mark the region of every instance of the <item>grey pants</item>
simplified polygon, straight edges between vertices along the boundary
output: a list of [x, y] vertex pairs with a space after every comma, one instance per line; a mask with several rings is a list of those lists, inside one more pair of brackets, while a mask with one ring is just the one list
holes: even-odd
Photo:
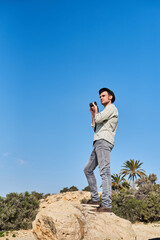
[[113, 148], [114, 145], [105, 140], [101, 139], [102, 140], [98, 140], [93, 144], [94, 148], [88, 161], [84, 169], [84, 172], [86, 176], [91, 193], [91, 199], [94, 201], [99, 201], [99, 197], [97, 187], [96, 179], [93, 171], [97, 166], [98, 164], [101, 178], [102, 178], [102, 187], [103, 191], [102, 196], [102, 205], [108, 208], [111, 208], [111, 202], [112, 204], [111, 197], [111, 182], [110, 163], [110, 153]]

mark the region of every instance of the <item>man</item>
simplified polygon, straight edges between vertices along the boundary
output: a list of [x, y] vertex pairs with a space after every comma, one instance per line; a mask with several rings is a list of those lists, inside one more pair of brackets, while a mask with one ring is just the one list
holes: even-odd
[[[118, 121], [118, 111], [113, 102], [115, 101], [115, 97], [114, 92], [107, 88], [101, 88], [99, 92], [101, 103], [104, 107], [104, 110], [98, 114], [98, 108], [93, 102], [93, 106], [89, 109], [92, 115], [92, 122], [91, 126], [93, 127], [94, 132], [94, 137], [93, 146], [94, 148], [88, 161], [84, 169], [85, 174], [90, 188], [91, 194], [91, 199], [86, 204], [99, 205], [94, 211], [99, 212], [112, 212], [111, 203], [112, 203], [111, 196], [111, 184], [110, 161], [110, 153], [114, 146], [114, 138], [116, 133]], [[102, 181], [102, 190], [103, 188], [102, 197], [102, 204], [100, 205], [98, 192], [96, 180], [95, 176], [93, 172], [97, 165], [99, 166], [99, 170]]]

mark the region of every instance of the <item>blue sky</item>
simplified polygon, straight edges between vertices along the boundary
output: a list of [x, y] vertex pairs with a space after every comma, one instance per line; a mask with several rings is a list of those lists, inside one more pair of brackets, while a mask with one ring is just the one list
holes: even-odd
[[[124, 161], [131, 159], [143, 161], [142, 167], [149, 173], [155, 173], [160, 181], [159, 149], [160, 123], [159, 97], [160, 87], [160, 70], [159, 66], [160, 58], [160, 2], [156, 0], [111, 1], [16, 1], [0, 1], [0, 108], [1, 112], [0, 125], [0, 176], [1, 188], [0, 195], [4, 196], [10, 192], [36, 191], [46, 193], [58, 193], [63, 187], [77, 186], [80, 190], [88, 185], [83, 170], [92, 150], [93, 132], [91, 126], [91, 118], [88, 102], [97, 101], [99, 108], [104, 109], [100, 104], [98, 90], [103, 87], [107, 87], [113, 90], [116, 96], [115, 104], [119, 112], [119, 120], [114, 147], [111, 154], [111, 172], [118, 174]], [[101, 181], [97, 167], [96, 174], [98, 186], [100, 186]]]

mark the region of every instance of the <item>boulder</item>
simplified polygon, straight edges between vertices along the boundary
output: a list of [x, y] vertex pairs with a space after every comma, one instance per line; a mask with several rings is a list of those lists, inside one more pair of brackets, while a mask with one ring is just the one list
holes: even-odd
[[41, 202], [40, 208], [35, 220], [33, 223], [33, 232], [36, 240], [42, 240], [104, 240], [135, 240], [136, 236], [133, 230], [132, 225], [129, 221], [121, 218], [112, 213], [96, 213], [91, 210], [95, 207], [84, 204], [81, 204], [80, 201], [85, 197], [89, 198], [90, 193], [76, 192], [69, 193], [57, 194], [49, 197]]

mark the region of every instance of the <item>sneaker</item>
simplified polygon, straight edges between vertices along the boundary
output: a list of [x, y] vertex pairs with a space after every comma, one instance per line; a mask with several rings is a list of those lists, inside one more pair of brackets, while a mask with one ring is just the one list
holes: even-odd
[[107, 212], [112, 213], [112, 208], [108, 208], [102, 205], [100, 205], [95, 209], [94, 209], [90, 211], [97, 212]]
[[100, 203], [100, 201], [94, 201], [91, 199], [89, 199], [86, 204], [95, 205], [99, 205]]

